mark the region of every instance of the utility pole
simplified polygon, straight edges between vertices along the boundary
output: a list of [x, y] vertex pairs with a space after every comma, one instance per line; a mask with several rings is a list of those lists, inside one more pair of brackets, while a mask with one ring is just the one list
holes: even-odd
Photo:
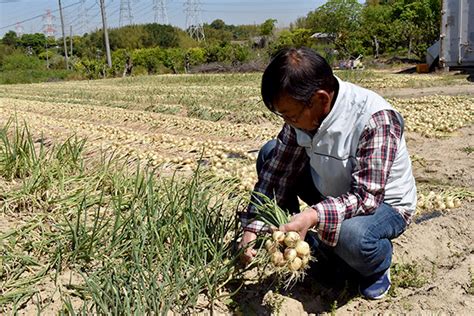
[[49, 68], [49, 58], [48, 43], [48, 39], [47, 39], [45, 44], [46, 56], [46, 66], [48, 70]]
[[47, 68], [48, 70], [50, 66], [49, 63], [49, 52], [48, 48], [49, 46], [48, 42], [50, 38], [50, 37], [54, 37], [56, 31], [54, 27], [53, 20], [56, 18], [50, 13], [52, 12], [48, 9], [43, 17], [44, 24], [43, 27], [43, 32], [46, 37], [45, 49], [46, 51], [46, 58]]
[[70, 27], [70, 55], [72, 58], [73, 52], [73, 40], [72, 35], [73, 37], [73, 28], [71, 24]]
[[66, 69], [69, 69], [68, 59], [67, 46], [66, 38], [65, 34], [64, 23], [63, 13], [62, 11], [61, 0], [58, 0], [59, 4], [60, 17], [61, 21], [62, 33], [64, 48], [64, 52], [66, 67]]
[[104, 37], [106, 52], [107, 62], [110, 69], [112, 67], [112, 63], [110, 49], [108, 34], [107, 26], [105, 9], [104, 0], [100, 0], [100, 4], [102, 19], [103, 25]]

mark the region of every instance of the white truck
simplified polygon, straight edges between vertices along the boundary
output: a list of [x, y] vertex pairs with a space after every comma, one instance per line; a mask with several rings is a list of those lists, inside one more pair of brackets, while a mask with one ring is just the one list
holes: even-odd
[[428, 49], [427, 56], [427, 62], [430, 66], [439, 60], [439, 66], [447, 70], [450, 68], [469, 68], [474, 67], [474, 0], [442, 0], [442, 11], [440, 31], [440, 40]]

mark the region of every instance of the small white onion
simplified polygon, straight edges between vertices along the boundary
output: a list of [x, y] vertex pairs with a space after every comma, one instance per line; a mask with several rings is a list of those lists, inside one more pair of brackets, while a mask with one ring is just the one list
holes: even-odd
[[298, 271], [302, 266], [302, 259], [301, 259], [298, 257], [294, 258], [289, 264], [289, 267], [291, 271]]
[[274, 241], [280, 242], [281, 244], [285, 238], [285, 233], [281, 231], [275, 231], [272, 236]]
[[266, 249], [269, 253], [273, 253], [277, 251], [278, 249], [278, 243], [269, 239], [267, 239], [265, 243], [265, 247]]
[[290, 261], [294, 260], [297, 256], [297, 253], [295, 249], [293, 248], [286, 248], [284, 251], [284, 258], [289, 261]]
[[285, 234], [287, 235], [286, 236], [284, 240], [285, 245], [289, 247], [295, 247], [296, 243], [300, 240], [300, 235], [296, 232], [289, 232]]
[[299, 257], [303, 257], [309, 255], [310, 251], [310, 247], [308, 243], [302, 240], [298, 240], [296, 244], [295, 249]]
[[284, 265], [285, 261], [284, 260], [283, 254], [279, 251], [274, 251], [276, 252], [272, 253], [271, 258], [272, 263], [276, 266], [280, 266]]

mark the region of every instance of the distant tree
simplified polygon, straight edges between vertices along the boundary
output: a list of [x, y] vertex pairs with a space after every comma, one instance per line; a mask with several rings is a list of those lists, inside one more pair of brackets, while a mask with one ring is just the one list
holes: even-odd
[[232, 26], [232, 30], [233, 36], [235, 40], [247, 40], [252, 37], [254, 36], [258, 36], [260, 33], [260, 29], [258, 25], [235, 25], [237, 26]]
[[355, 52], [351, 51], [355, 46], [354, 43], [357, 42], [355, 33], [359, 32], [361, 12], [363, 7], [357, 0], [329, 0], [323, 5], [319, 7], [314, 11], [308, 14], [305, 21], [299, 21], [298, 25], [302, 24], [313, 31], [331, 34], [335, 35], [335, 41], [336, 49], [344, 55], [350, 55]]
[[10, 45], [8, 46], [16, 47], [18, 43], [19, 39], [15, 31], [9, 31], [3, 36], [2, 41], [2, 43], [5, 45]]
[[313, 45], [313, 41], [311, 39], [312, 31], [308, 29], [298, 28], [300, 29], [288, 30], [283, 30], [279, 35], [278, 39], [271, 45], [270, 50], [270, 55], [272, 55], [277, 51], [283, 48], [292, 47], [300, 47], [305, 46], [310, 47]]
[[362, 10], [361, 17], [361, 24], [360, 31], [358, 34], [364, 46], [369, 54], [372, 54], [376, 57], [383, 53], [387, 48], [391, 46], [391, 41], [390, 43], [392, 29], [390, 28], [390, 24], [392, 12], [392, 8], [391, 6], [375, 4], [369, 4]]
[[306, 27], [311, 29], [314, 31], [337, 34], [346, 32], [357, 29], [360, 23], [360, 16], [363, 6], [356, 0], [329, 0], [323, 5], [319, 7], [314, 11], [309, 13], [307, 17], [307, 23]]
[[2, 70], [4, 71], [27, 70], [35, 70], [44, 69], [45, 67], [44, 63], [36, 56], [27, 56], [22, 53], [15, 53], [4, 57], [3, 61]]
[[205, 62], [206, 60], [206, 53], [205, 49], [198, 47], [193, 47], [195, 48], [191, 48], [186, 51], [186, 60], [189, 65], [189, 66], [193, 66], [201, 64]]
[[0, 69], [1, 69], [5, 57], [10, 55], [14, 53], [16, 51], [15, 47], [9, 45], [5, 45], [1, 43], [0, 44]]
[[144, 41], [147, 33], [143, 27], [143, 26], [131, 25], [123, 27], [109, 30], [109, 36], [110, 48], [113, 50], [120, 49], [136, 49], [145, 48]]
[[266, 37], [273, 35], [274, 28], [277, 21], [276, 19], [268, 19], [260, 25], [260, 34], [263, 36], [268, 36]]
[[147, 24], [143, 26], [144, 29], [147, 33], [143, 41], [144, 47], [151, 47], [158, 46], [164, 48], [179, 47], [179, 41], [178, 32], [176, 28], [170, 25], [165, 25], [154, 23], [150, 24]]
[[165, 50], [158, 48], [147, 48], [145, 49], [134, 50], [132, 53], [132, 61], [135, 66], [141, 66], [146, 68], [148, 73], [151, 74], [159, 73], [162, 66], [166, 57], [166, 53]]
[[183, 71], [184, 69], [185, 58], [185, 54], [181, 49], [177, 48], [170, 48], [165, 50], [164, 58], [163, 61], [163, 65], [169, 69], [175, 74], [176, 74]]
[[41, 33], [36, 33], [32, 34], [23, 34], [19, 40], [19, 44], [26, 49], [28, 53], [33, 54], [39, 54], [39, 53], [44, 51], [47, 45], [48, 41], [45, 35]]
[[400, 43], [404, 47], [406, 47], [408, 55], [413, 53], [419, 57], [424, 57], [427, 48], [435, 41], [439, 38], [439, 28], [441, 16], [441, 0], [391, 0], [392, 12], [392, 20], [394, 25], [399, 25], [398, 32]]
[[216, 30], [221, 30], [225, 28], [226, 26], [225, 22], [224, 21], [220, 19], [216, 19], [209, 25], [210, 27]]
[[183, 30], [177, 28], [176, 30], [178, 39], [178, 44], [177, 46], [181, 48], [186, 49], [199, 46], [199, 43], [194, 39], [190, 37], [188, 33], [187, 33]]
[[207, 42], [214, 42], [221, 43], [219, 42], [229, 43], [232, 39], [233, 41], [233, 33], [225, 28], [220, 29], [216, 29], [207, 24], [204, 24], [203, 26], [206, 39]]

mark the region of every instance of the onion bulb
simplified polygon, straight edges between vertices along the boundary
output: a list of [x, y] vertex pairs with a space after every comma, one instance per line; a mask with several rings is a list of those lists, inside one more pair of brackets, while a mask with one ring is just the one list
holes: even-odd
[[285, 238], [285, 233], [281, 231], [275, 231], [272, 236], [274, 241], [276, 241], [282, 243]]
[[274, 251], [276, 252], [272, 253], [271, 258], [272, 263], [276, 266], [280, 266], [284, 265], [285, 261], [284, 260], [283, 254], [279, 251]]
[[296, 243], [300, 240], [300, 235], [296, 232], [288, 232], [285, 237], [284, 242], [287, 247], [295, 247]]
[[278, 243], [269, 239], [267, 239], [265, 243], [265, 247], [266, 249], [269, 253], [273, 253], [278, 250]]
[[451, 209], [455, 207], [453, 198], [448, 198], [446, 199], [446, 203], [445, 203], [447, 208], [450, 209]]
[[461, 200], [459, 198], [455, 198], [453, 202], [454, 203], [454, 207], [457, 208], [461, 206]]
[[298, 257], [297, 257], [293, 259], [295, 260], [290, 261], [289, 266], [290, 270], [293, 271], [298, 271], [302, 266], [302, 259]]
[[299, 257], [303, 257], [309, 255], [310, 253], [310, 247], [308, 243], [302, 240], [298, 240], [296, 244], [295, 249]]
[[290, 261], [294, 260], [297, 256], [297, 253], [295, 249], [293, 248], [286, 248], [284, 251], [284, 258], [289, 261]]

